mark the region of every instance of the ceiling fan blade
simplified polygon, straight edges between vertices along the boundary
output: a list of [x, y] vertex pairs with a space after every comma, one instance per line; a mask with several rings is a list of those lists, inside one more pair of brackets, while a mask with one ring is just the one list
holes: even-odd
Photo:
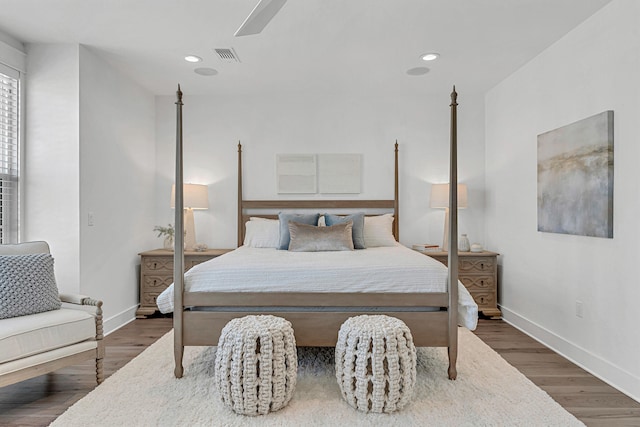
[[240, 36], [256, 34], [260, 33], [282, 7], [287, 0], [260, 0], [259, 2], [235, 33], [234, 36]]

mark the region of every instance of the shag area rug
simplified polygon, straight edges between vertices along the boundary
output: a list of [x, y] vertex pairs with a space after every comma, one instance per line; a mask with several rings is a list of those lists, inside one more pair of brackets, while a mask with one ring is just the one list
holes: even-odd
[[186, 347], [184, 361], [185, 371], [182, 379], [173, 377], [173, 332], [168, 333], [66, 411], [51, 425], [57, 427], [90, 426], [386, 426], [581, 426], [581, 423], [468, 330], [459, 328], [458, 380], [448, 381], [446, 348], [418, 348], [417, 382], [413, 399], [403, 410], [390, 414], [365, 414], [352, 409], [342, 398], [336, 381], [333, 360], [334, 348], [298, 348], [299, 363], [297, 386], [290, 404], [280, 411], [257, 417], [240, 416], [223, 406], [213, 383], [216, 347]]

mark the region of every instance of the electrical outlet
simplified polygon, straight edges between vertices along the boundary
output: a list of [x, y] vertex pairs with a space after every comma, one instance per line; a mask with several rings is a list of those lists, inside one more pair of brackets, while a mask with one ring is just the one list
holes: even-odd
[[578, 300], [576, 300], [575, 305], [575, 312], [577, 317], [579, 318], [583, 318], [584, 312], [583, 302]]
[[94, 226], [94, 213], [92, 212], [88, 212], [88, 216], [87, 220], [88, 226]]

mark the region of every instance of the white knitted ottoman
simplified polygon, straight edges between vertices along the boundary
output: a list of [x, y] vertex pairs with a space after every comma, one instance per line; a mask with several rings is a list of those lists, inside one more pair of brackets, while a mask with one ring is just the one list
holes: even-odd
[[293, 330], [290, 322], [282, 318], [269, 315], [253, 315], [231, 320], [223, 329], [220, 336], [216, 355], [214, 381], [224, 404], [239, 414], [254, 416], [266, 414], [271, 411], [276, 411], [287, 405], [293, 394], [296, 385], [297, 373], [297, 352]]
[[401, 320], [383, 315], [360, 315], [346, 320], [341, 326], [335, 351], [336, 378], [343, 396], [350, 406], [364, 412], [391, 412], [403, 408], [412, 398], [416, 377], [416, 351], [409, 328]]

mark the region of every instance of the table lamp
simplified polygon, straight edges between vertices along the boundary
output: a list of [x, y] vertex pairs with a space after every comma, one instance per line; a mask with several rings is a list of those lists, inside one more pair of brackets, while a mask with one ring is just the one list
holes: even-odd
[[[208, 189], [206, 185], [196, 184], [183, 184], [183, 201], [185, 213], [184, 218], [185, 242], [185, 249], [189, 250], [193, 250], [196, 244], [195, 229], [193, 210], [203, 210], [209, 208]], [[175, 185], [172, 185], [171, 198], [171, 207], [175, 209]]]
[[[431, 188], [430, 203], [430, 208], [445, 208], [445, 217], [444, 234], [442, 248], [443, 251], [448, 251], [449, 241], [449, 183], [445, 184], [432, 184]], [[457, 198], [458, 208], [468, 208], [467, 199], [467, 186], [464, 184], [458, 184], [458, 196]]]

